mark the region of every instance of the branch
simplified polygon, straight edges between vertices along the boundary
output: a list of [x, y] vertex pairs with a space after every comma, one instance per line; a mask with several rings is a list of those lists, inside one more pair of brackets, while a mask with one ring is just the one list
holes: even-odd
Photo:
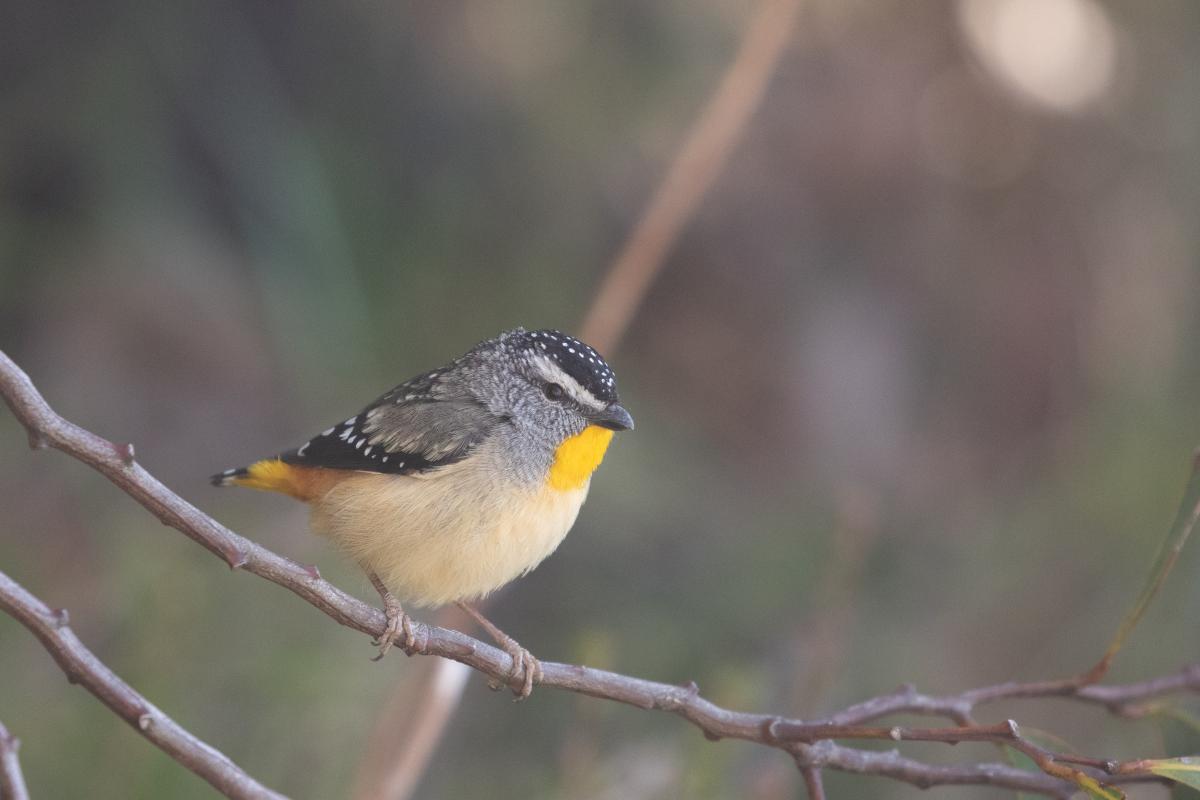
[[18, 758], [18, 753], [20, 744], [19, 740], [11, 735], [2, 723], [0, 723], [0, 800], [29, 800], [29, 795], [22, 774]]
[[[956, 783], [975, 783], [1066, 797], [1075, 785], [1092, 775], [1063, 765], [1079, 762], [1094, 772], [1119, 772], [1123, 779], [1157, 779], [1132, 765], [1049, 753], [1021, 738], [1013, 722], [991, 727], [974, 725], [970, 715], [975, 706], [1012, 698], [1057, 697], [1101, 706], [1116, 713], [1127, 713], [1133, 703], [1167, 694], [1200, 689], [1200, 663], [1168, 676], [1133, 684], [1083, 687], [1072, 681], [1008, 683], [941, 697], [918, 694], [911, 686], [871, 699], [821, 720], [809, 721], [725, 709], [703, 698], [694, 682], [679, 687], [578, 665], [543, 662], [543, 685], [643, 708], [674, 713], [691, 722], [710, 739], [737, 738], [784, 750], [803, 768], [826, 768], [885, 775], [922, 786]], [[235, 534], [166, 488], [134, 461], [132, 445], [116, 445], [63, 419], [48, 406], [25, 373], [0, 351], [0, 393], [27, 430], [33, 447], [52, 446], [94, 467], [159, 518], [237, 568], [258, 575], [297, 594], [341, 624], [375, 637], [386, 627], [383, 613], [326, 582], [315, 568], [302, 566]], [[865, 739], [1002, 742], [1029, 754], [1047, 774], [1039, 775], [997, 763], [949, 767], [924, 764], [889, 753], [868, 752], [831, 744], [831, 739]], [[501, 650], [453, 630], [417, 622], [414, 653], [440, 656], [461, 662], [503, 685], [518, 686], [511, 657]], [[899, 712], [943, 716], [956, 723], [954, 728], [868, 727], [863, 723]], [[56, 630], [74, 638], [54, 613], [46, 609], [36, 617], [44, 630]], [[142, 719], [143, 711], [131, 717], [114, 708], [133, 724]], [[69, 676], [80, 677], [81, 672], [64, 667]], [[98, 661], [92, 667], [108, 672]]]
[[[0, 571], [0, 608], [18, 621], [37, 637], [72, 683], [79, 683], [132, 727], [178, 762], [203, 778], [227, 797], [248, 800], [286, 800], [284, 796], [262, 786], [221, 753], [191, 734], [143, 697], [108, 668], [78, 639], [68, 625], [68, 616], [65, 610], [53, 610]], [[4, 751], [5, 732], [0, 727], [0, 754]], [[12, 758], [15, 767], [15, 746]], [[19, 798], [26, 795], [13, 793]]]
[[923, 789], [943, 785], [985, 785], [1065, 799], [1071, 797], [1079, 788], [1073, 784], [1045, 775], [998, 763], [987, 763], [958, 766], [931, 765], [901, 756], [896, 750], [881, 752], [867, 751], [841, 746], [829, 741], [823, 741], [809, 747], [795, 758], [801, 767], [834, 769], [849, 773], [887, 777], [908, 783]]
[[798, 752], [794, 755], [794, 759], [804, 781], [805, 787], [809, 800], [827, 800], [824, 788], [822, 773], [820, 767], [814, 766], [811, 762], [811, 757], [807, 748], [802, 752]]
[[1074, 679], [1030, 682], [1010, 682], [968, 690], [956, 695], [933, 696], [920, 693], [911, 685], [904, 685], [894, 692], [869, 699], [831, 715], [824, 722], [836, 725], [859, 725], [884, 717], [903, 713], [943, 717], [964, 725], [977, 707], [1007, 700], [1058, 697], [1101, 707], [1112, 713], [1127, 717], [1142, 717], [1146, 711], [1139, 704], [1151, 699], [1169, 694], [1200, 691], [1200, 661], [1186, 666], [1173, 673], [1145, 681], [1121, 685], [1079, 686]]

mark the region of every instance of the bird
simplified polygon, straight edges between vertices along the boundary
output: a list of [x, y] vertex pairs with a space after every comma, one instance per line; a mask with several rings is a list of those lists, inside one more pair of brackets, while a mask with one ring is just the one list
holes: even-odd
[[213, 484], [278, 492], [309, 504], [311, 530], [328, 538], [361, 567], [381, 598], [388, 626], [377, 642], [379, 660], [396, 644], [411, 653], [416, 641], [407, 607], [434, 607], [454, 603], [475, 619], [512, 658], [512, 675], [518, 699], [526, 698], [542, 675], [541, 662], [482, 615], [473, 604], [538, 565], [555, 550], [572, 527], [615, 432], [634, 429], [634, 419], [619, 400], [614, 371], [594, 348], [556, 329], [513, 329], [481, 342], [450, 363], [418, 375], [389, 390], [358, 412], [292, 449], [210, 477]]

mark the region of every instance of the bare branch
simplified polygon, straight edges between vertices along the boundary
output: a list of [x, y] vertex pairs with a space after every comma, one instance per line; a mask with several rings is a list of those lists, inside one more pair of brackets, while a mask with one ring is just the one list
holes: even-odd
[[[543, 662], [543, 685], [643, 708], [675, 713], [692, 723], [711, 739], [738, 738], [791, 752], [803, 770], [835, 769], [884, 775], [921, 786], [972, 783], [1066, 797], [1072, 790], [1070, 780], [1092, 779], [1094, 772], [1120, 775], [1121, 780], [1159, 780], [1130, 762], [1119, 763], [1050, 753], [1021, 738], [1014, 723], [984, 726], [974, 724], [970, 715], [976, 706], [1005, 699], [1057, 697], [1100, 706], [1117, 714], [1136, 714], [1133, 704], [1166, 694], [1200, 690], [1200, 664], [1191, 665], [1174, 674], [1134, 684], [1082, 687], [1071, 680], [1002, 684], [945, 696], [921, 695], [910, 686], [869, 700], [822, 719], [809, 721], [723, 709], [702, 697], [695, 684], [675, 686], [576, 665]], [[29, 432], [31, 442], [53, 446], [93, 466], [160, 519], [224, 559], [232, 567], [250, 572], [291, 590], [341, 624], [377, 637], [386, 624], [382, 613], [326, 582], [314, 568], [301, 566], [235, 534], [176, 495], [135, 463], [130, 446], [119, 447], [61, 418], [45, 402], [26, 375], [0, 351], [0, 393]], [[941, 741], [998, 741], [1026, 752], [1047, 774], [1036, 774], [998, 763], [950, 767], [929, 765], [890, 753], [869, 752], [833, 744], [833, 738]], [[516, 686], [511, 657], [503, 651], [454, 630], [417, 623], [414, 653], [437, 655], [464, 663], [499, 683]], [[864, 723], [897, 713], [943, 716], [956, 724], [948, 728], [872, 727]], [[35, 617], [42, 629], [68, 631], [48, 608]], [[1067, 764], [1081, 764], [1092, 771], [1084, 773]], [[131, 720], [135, 725], [145, 712], [139, 711]], [[69, 677], [79, 673], [64, 665]]]
[[809, 800], [826, 800], [821, 769], [808, 763], [803, 757], [798, 755], [794, 757], [805, 784]]
[[803, 766], [832, 769], [846, 772], [887, 777], [905, 782], [921, 788], [943, 785], [986, 785], [1066, 799], [1078, 791], [1078, 787], [1066, 781], [999, 763], [986, 763], [958, 766], [930, 765], [904, 757], [894, 750], [880, 752], [859, 750], [824, 741], [811, 746], [797, 758]]
[[51, 609], [0, 571], [0, 608], [23, 625], [39, 639], [71, 682], [80, 684], [137, 731], [181, 764], [203, 778], [225, 796], [245, 800], [286, 800], [283, 796], [261, 785], [220, 752], [194, 736], [139, 694], [101, 662], [76, 636], [69, 626], [67, 611]]
[[1116, 715], [1134, 717], [1144, 715], [1139, 703], [1164, 695], [1188, 692], [1200, 692], [1200, 661], [1186, 666], [1171, 674], [1140, 682], [1122, 685], [1079, 686], [1074, 679], [1028, 682], [1010, 682], [968, 690], [956, 695], [935, 696], [920, 693], [910, 685], [903, 686], [891, 693], [871, 698], [831, 715], [825, 721], [831, 724], [846, 725], [860, 725], [879, 718], [902, 713], [944, 717], [961, 725], [967, 724], [974, 709], [980, 706], [1008, 700], [1059, 697], [1102, 707]]
[[19, 763], [18, 754], [20, 744], [19, 740], [11, 735], [2, 723], [0, 723], [0, 800], [29, 800], [29, 796]]

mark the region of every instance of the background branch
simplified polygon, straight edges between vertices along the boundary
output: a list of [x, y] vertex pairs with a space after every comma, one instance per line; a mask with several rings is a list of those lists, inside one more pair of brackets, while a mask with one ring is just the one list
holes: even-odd
[[[284, 800], [284, 796], [264, 787], [244, 772], [226, 756], [191, 734], [134, 690], [106, 666], [81, 642], [70, 628], [66, 611], [52, 609], [0, 571], [0, 608], [22, 624], [37, 637], [72, 683], [80, 684], [138, 732], [178, 762], [207, 781], [225, 796], [242, 800]], [[4, 756], [6, 749], [2, 743], [7, 734], [0, 728], [0, 757]], [[15, 747], [12, 751], [15, 766]]]
[[30, 800], [20, 767], [18, 756], [20, 742], [0, 722], [0, 800]]
[[665, 255], [704, 198], [761, 101], [792, 32], [801, 6], [799, 0], [763, 0], [744, 32], [737, 55], [671, 165], [642, 216], [610, 268], [581, 327], [580, 337], [603, 353], [611, 355], [664, 262]]
[[[1013, 722], [992, 726], [975, 726], [970, 715], [976, 705], [1017, 697], [1060, 697], [1120, 711], [1133, 703], [1170, 693], [1197, 690], [1200, 665], [1190, 665], [1175, 674], [1124, 686], [1082, 687], [1069, 681], [1007, 683], [940, 697], [921, 695], [910, 686], [864, 702], [822, 720], [806, 721], [725, 709], [701, 697], [697, 685], [674, 686], [576, 665], [543, 662], [544, 685], [653, 710], [668, 711], [687, 719], [711, 739], [737, 738], [789, 751], [803, 770], [827, 768], [887, 775], [919, 785], [972, 782], [1065, 797], [1066, 778], [1081, 786], [1095, 778], [1066, 764], [1078, 762], [1041, 749], [1021, 738]], [[0, 351], [0, 393], [27, 430], [33, 446], [51, 445], [93, 466], [158, 517], [222, 558], [232, 567], [256, 574], [293, 591], [340, 623], [376, 637], [384, 628], [383, 614], [326, 582], [314, 568], [301, 566], [235, 534], [177, 496], [135, 463], [131, 445], [115, 445], [63, 419], [48, 406], [28, 377]], [[124, 718], [149, 735], [169, 734], [156, 743], [181, 760], [204, 754], [216, 778], [228, 777], [233, 764], [180, 729], [120, 681], [84, 649], [65, 624], [65, 618], [42, 605], [2, 575], [3, 608], [37, 634], [70, 677], [104, 686], [110, 695], [96, 694]], [[1030, 755], [1046, 774], [1039, 775], [1003, 765], [986, 764], [957, 767], [932, 766], [891, 754], [869, 753], [827, 743], [830, 738], [939, 741], [1003, 741]], [[509, 683], [512, 664], [507, 653], [456, 631], [417, 623], [415, 652], [458, 660], [501, 683]], [[900, 712], [946, 716], [957, 726], [938, 729], [865, 727], [862, 723]], [[1132, 767], [1090, 758], [1086, 764], [1120, 772], [1124, 779], [1153, 778]], [[228, 796], [278, 797], [256, 785], [234, 784], [229, 791], [260, 791], [268, 794], [232, 794]]]

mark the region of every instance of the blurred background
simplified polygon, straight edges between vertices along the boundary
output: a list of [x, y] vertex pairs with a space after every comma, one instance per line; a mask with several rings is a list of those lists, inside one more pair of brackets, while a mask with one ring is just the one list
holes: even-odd
[[[575, 529], [552, 559], [496, 597], [490, 616], [537, 655], [678, 683], [694, 679], [719, 704], [812, 717], [907, 682], [938, 693], [1012, 679], [1057, 678], [1094, 662], [1141, 583], [1175, 510], [1200, 433], [1199, 333], [1200, 5], [1184, 0], [806, 0], [758, 111], [666, 261], [612, 361], [638, 431], [616, 440]], [[62, 415], [113, 440], [135, 442], [141, 464], [223, 523], [375, 602], [368, 582], [307, 528], [304, 508], [282, 497], [210, 488], [206, 475], [297, 444], [396, 383], [514, 325], [577, 329], [600, 282], [734, 55], [755, 6], [726, 0], [398, 3], [78, 3], [7, 0], [0, 29], [0, 342]], [[28, 452], [23, 430], [0, 413], [0, 568], [52, 605], [68, 607], [80, 638], [152, 701], [270, 786], [300, 798], [349, 797], [376, 725], [402, 727], [425, 666], [398, 654], [374, 665], [370, 643], [269, 583], [235, 572], [155, 520], [98, 475], [62, 455]], [[518, 706], [474, 676], [415, 796], [429, 798], [797, 798], [804, 790], [787, 756], [739, 742], [710, 743], [680, 720], [545, 689]], [[145, 742], [64, 677], [25, 629], [0, 617], [0, 719], [23, 741], [22, 762], [34, 797], [212, 797], [209, 787]], [[1095, 711], [1044, 701], [988, 708], [981, 716], [1052, 730], [1089, 755], [1125, 758], [1194, 752], [1200, 739], [1175, 722], [1113, 720]], [[1200, 552], [1193, 547], [1115, 667], [1115, 681], [1153, 677], [1197, 658]], [[913, 798], [921, 790], [879, 779], [827, 775], [831, 797]], [[931, 760], [995, 760], [986, 746], [907, 746], [906, 753]], [[958, 787], [938, 795], [984, 799], [1012, 794]]]

